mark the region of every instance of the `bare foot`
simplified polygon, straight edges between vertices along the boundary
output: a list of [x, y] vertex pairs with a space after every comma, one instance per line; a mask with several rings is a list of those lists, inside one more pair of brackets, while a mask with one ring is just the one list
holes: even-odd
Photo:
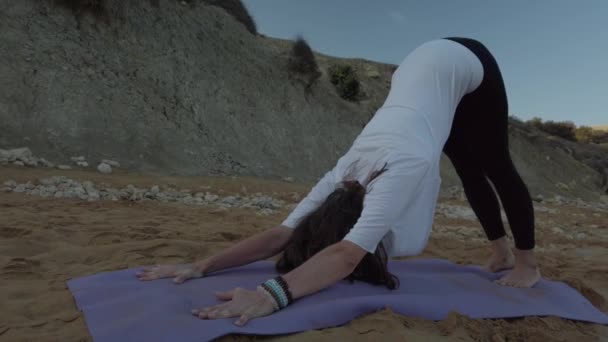
[[524, 251], [515, 249], [515, 264], [512, 270], [504, 276], [495, 282], [504, 286], [509, 286], [523, 288], [528, 288], [532, 287], [542, 278], [538, 267], [536, 261], [533, 250], [526, 250]]
[[505, 254], [499, 254], [493, 253], [489, 260], [487, 262], [482, 268], [487, 271], [495, 273], [504, 270], [513, 269], [515, 262], [515, 258], [512, 252], [510, 251]]
[[492, 272], [498, 272], [504, 270], [513, 268], [515, 263], [515, 257], [508, 244], [508, 240], [504, 237], [497, 240], [491, 242], [492, 255], [485, 265], [482, 268], [487, 271]]

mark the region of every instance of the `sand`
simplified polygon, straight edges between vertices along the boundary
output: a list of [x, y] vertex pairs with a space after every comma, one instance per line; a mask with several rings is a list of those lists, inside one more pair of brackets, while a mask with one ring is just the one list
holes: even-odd
[[[193, 206], [155, 202], [105, 201], [92, 202], [63, 199], [52, 199], [15, 193], [0, 193], [0, 341], [88, 341], [92, 339], [65, 283], [70, 278], [153, 263], [181, 263], [208, 256], [238, 240], [277, 224], [288, 214], [288, 206], [270, 216], [262, 216], [252, 209], [220, 210], [214, 207]], [[608, 340], [608, 327], [553, 318], [530, 318], [510, 320], [471, 320], [454, 312], [446, 321], [436, 322], [398, 315], [387, 309], [361, 317], [342, 327], [258, 339], [284, 341], [369, 341], [373, 340], [402, 341], [454, 340], [461, 341], [592, 341]], [[604, 312], [608, 312], [608, 263], [608, 222], [607, 213], [568, 206], [537, 203], [539, 254], [543, 275], [551, 279], [566, 281], [575, 287]], [[102, 175], [92, 172], [0, 167], [0, 184], [10, 178], [20, 182], [58, 175], [121, 186], [132, 184], [139, 186], [174, 183], [177, 187], [194, 189], [208, 185], [215, 193], [262, 192], [293, 203], [293, 192], [305, 193], [310, 186], [245, 178], [191, 178], [157, 177], [118, 172], [111, 175]], [[422, 257], [439, 257], [460, 263], [481, 264], [488, 253], [481, 229], [476, 221], [438, 212], [431, 240]], [[467, 207], [466, 201], [442, 200], [442, 205]], [[227, 336], [222, 341], [247, 341], [255, 338], [246, 336]]]

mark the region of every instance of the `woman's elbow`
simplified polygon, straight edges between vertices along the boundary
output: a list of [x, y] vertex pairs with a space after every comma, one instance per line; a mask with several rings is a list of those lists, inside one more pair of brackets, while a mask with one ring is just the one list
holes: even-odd
[[351, 271], [355, 269], [360, 262], [367, 253], [367, 251], [362, 248], [354, 243], [347, 240], [343, 240], [335, 245], [336, 253], [339, 253], [341, 259], [344, 260], [346, 267], [351, 269]]

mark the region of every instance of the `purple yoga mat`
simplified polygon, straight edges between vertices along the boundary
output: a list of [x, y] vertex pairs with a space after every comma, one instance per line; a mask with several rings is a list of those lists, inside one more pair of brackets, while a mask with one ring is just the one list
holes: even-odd
[[190, 314], [191, 309], [216, 304], [214, 292], [240, 287], [252, 289], [261, 282], [276, 275], [272, 262], [264, 261], [217, 273], [211, 276], [177, 285], [166, 279], [142, 283], [135, 278], [135, 269], [97, 274], [68, 281], [68, 286], [75, 298], [78, 308], [83, 311], [90, 333], [95, 341], [208, 341], [231, 333], [266, 335], [284, 334], [342, 325], [359, 316], [387, 307], [404, 315], [434, 320], [443, 320], [451, 310], [475, 318], [510, 318], [528, 316], [553, 316], [608, 325], [608, 316], [597, 309], [578, 292], [564, 283], [542, 280], [532, 289], [519, 289], [500, 286], [491, 282], [500, 275], [485, 272], [474, 266], [460, 266], [444, 260], [419, 259], [406, 261], [390, 261], [390, 270], [401, 279], [401, 287], [394, 291], [360, 282], [352, 284], [344, 281], [316, 294], [301, 299], [285, 309], [269, 316], [252, 320], [244, 328], [233, 325], [236, 318], [213, 320], [199, 320]]

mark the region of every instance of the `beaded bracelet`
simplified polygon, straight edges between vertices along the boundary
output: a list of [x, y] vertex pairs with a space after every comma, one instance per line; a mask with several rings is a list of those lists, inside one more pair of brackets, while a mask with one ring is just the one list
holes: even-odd
[[293, 302], [293, 298], [287, 284], [284, 279], [280, 276], [276, 277], [276, 278], [268, 280], [261, 285], [262, 288], [271, 294], [271, 295], [278, 305], [281, 310]]
[[257, 287], [257, 289], [258, 291], [264, 293], [264, 295], [268, 297], [272, 302], [274, 311], [280, 310], [279, 309], [278, 302], [271, 292], [270, 292], [265, 288], [261, 285]]
[[265, 283], [262, 283], [260, 286], [267, 292], [269, 293], [279, 308], [280, 308], [281, 304], [281, 300], [279, 296], [276, 292], [272, 287]]
[[279, 283], [279, 284], [283, 290], [287, 297], [288, 303], [289, 304], [291, 304], [293, 301], [292, 295], [290, 291], [289, 290], [288, 285], [284, 279], [283, 280], [282, 276], [279, 276], [274, 279]]

